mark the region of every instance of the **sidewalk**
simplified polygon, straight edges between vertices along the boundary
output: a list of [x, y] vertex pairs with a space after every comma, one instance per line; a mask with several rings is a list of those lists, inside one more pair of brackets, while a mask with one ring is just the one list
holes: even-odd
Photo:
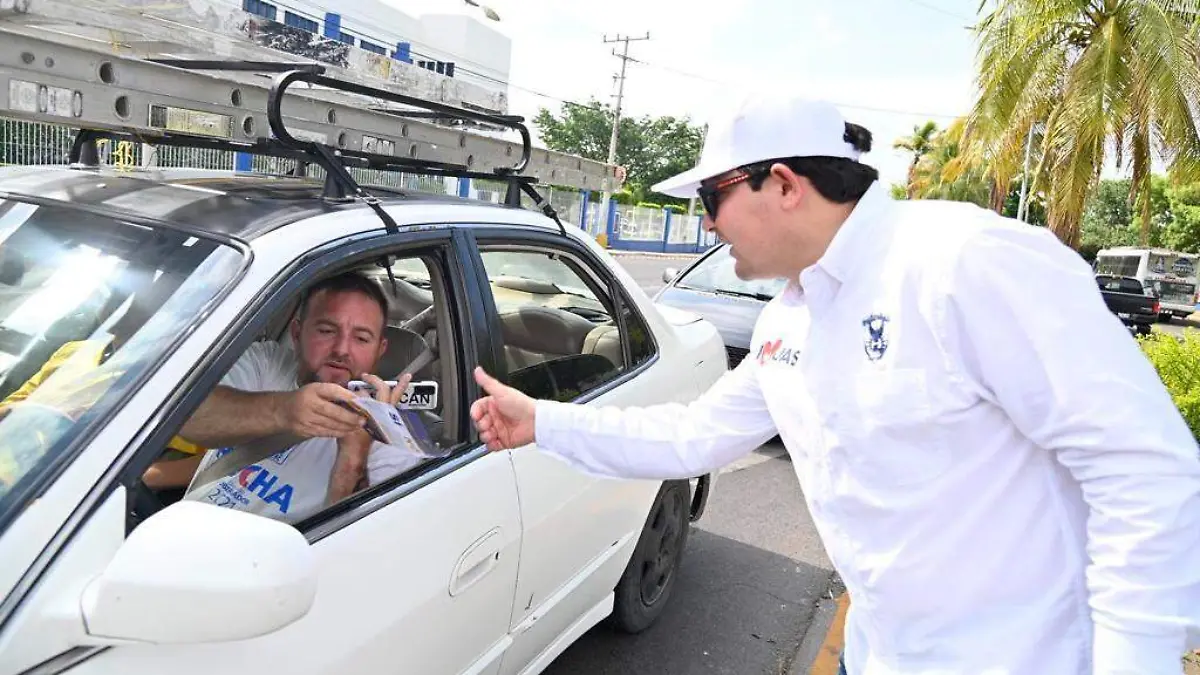
[[607, 248], [606, 251], [611, 255], [618, 258], [647, 258], [668, 260], [672, 259], [683, 260], [693, 260], [701, 254], [693, 253], [669, 253], [646, 251], [638, 251]]
[[[827, 629], [824, 625], [818, 625], [823, 610], [819, 607], [812, 628], [826, 631], [818, 643], [811, 635], [806, 634], [789, 675], [835, 675], [838, 671], [838, 658], [843, 648], [843, 635], [846, 612], [849, 606], [849, 596], [844, 591], [831, 606], [834, 607], [832, 620], [828, 620]], [[1184, 656], [1184, 675], [1200, 675], [1200, 652]]]

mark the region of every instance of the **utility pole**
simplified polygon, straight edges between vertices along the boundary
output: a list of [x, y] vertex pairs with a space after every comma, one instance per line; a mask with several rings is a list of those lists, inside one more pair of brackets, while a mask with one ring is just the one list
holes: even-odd
[[[623, 52], [619, 53], [613, 48], [613, 55], [621, 59], [621, 67], [620, 74], [617, 78], [618, 87], [614, 117], [607, 160], [610, 165], [615, 163], [618, 139], [618, 134], [622, 108], [624, 83], [626, 76], [626, 67], [629, 60], [629, 42], [634, 41], [642, 41], [651, 39], [648, 31], [644, 37], [638, 37], [622, 36], [618, 33], [617, 37], [611, 40], [605, 35], [603, 39], [605, 44], [620, 42], [624, 43]], [[612, 192], [604, 191], [603, 196], [601, 210], [602, 217], [607, 217]]]
[[1029, 185], [1029, 175], [1032, 144], [1034, 135], [1035, 124], [1031, 124], [1027, 137], [1024, 157], [1022, 177], [1017, 215], [1017, 219], [1023, 222], [1027, 222], [1026, 218], [1028, 209], [1027, 192]]

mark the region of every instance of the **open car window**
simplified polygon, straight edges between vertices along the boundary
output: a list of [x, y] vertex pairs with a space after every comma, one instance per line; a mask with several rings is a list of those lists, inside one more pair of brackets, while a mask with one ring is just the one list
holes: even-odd
[[[268, 321], [273, 327], [247, 348], [222, 376], [219, 385], [247, 394], [291, 393], [312, 382], [342, 382], [341, 375], [325, 368], [328, 363], [351, 364], [346, 345], [362, 341], [352, 362], [385, 381], [397, 381], [405, 374], [413, 375], [412, 395], [397, 408], [370, 400], [372, 394], [360, 390], [358, 410], [369, 413], [374, 442], [364, 431], [357, 447], [362, 454], [357, 471], [339, 474], [339, 458], [345, 450], [341, 441], [327, 436], [269, 435], [228, 441], [209, 429], [190, 439], [187, 425], [172, 430], [175, 436], [142, 477], [153, 499], [138, 510], [140, 520], [176, 501], [190, 500], [288, 522], [304, 530], [362, 493], [379, 494], [403, 483], [436, 462], [465, 449], [458, 389], [458, 334], [448, 299], [446, 273], [435, 250], [424, 249], [387, 257], [391, 265], [382, 264], [382, 257], [351, 267], [330, 268], [308, 281]], [[340, 300], [324, 306], [319, 300], [302, 311], [315, 286], [343, 278], [332, 293], [362, 297], [376, 294], [385, 312], [381, 335], [366, 337], [356, 330], [337, 336], [338, 326], [371, 324], [378, 319], [373, 310], [362, 315], [363, 304]], [[242, 414], [249, 416], [270, 414], [250, 397], [243, 401]], [[346, 276], [354, 276], [356, 285], [344, 286]]]
[[92, 420], [107, 418], [138, 377], [161, 359], [178, 336], [203, 313], [205, 306], [234, 279], [242, 263], [242, 253], [219, 243], [178, 232], [128, 223], [63, 207], [41, 206], [15, 201], [0, 201], [0, 521], [19, 505], [22, 496], [39, 483]]

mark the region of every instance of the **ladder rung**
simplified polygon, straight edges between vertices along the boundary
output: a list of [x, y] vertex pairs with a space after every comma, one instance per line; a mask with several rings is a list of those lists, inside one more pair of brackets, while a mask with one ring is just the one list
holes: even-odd
[[[136, 134], [148, 141], [165, 133], [223, 139], [233, 149], [272, 137], [267, 115], [268, 80], [252, 72], [225, 72], [215, 75], [106, 53], [27, 34], [27, 28], [0, 24], [0, 116]], [[288, 91], [282, 102], [282, 116], [288, 131], [298, 138], [357, 153], [368, 153], [463, 167], [474, 172], [488, 172], [516, 165], [524, 144], [373, 110], [364, 103], [370, 98], [314, 87], [298, 93], [299, 85]], [[618, 190], [615, 166], [543, 149], [534, 149], [527, 167], [520, 172], [543, 183], [592, 190]]]

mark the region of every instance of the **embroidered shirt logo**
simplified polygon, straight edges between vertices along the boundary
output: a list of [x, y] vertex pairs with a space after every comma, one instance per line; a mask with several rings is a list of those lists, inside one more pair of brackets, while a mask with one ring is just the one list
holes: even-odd
[[873, 314], [863, 319], [862, 323], [864, 330], [864, 348], [869, 360], [876, 361], [882, 358], [888, 347], [889, 341], [885, 333], [890, 319], [883, 314]]
[[783, 346], [781, 338], [776, 340], [765, 342], [760, 346], [756, 357], [759, 364], [763, 365], [768, 362], [783, 362], [790, 366], [795, 366], [799, 360], [800, 350]]

